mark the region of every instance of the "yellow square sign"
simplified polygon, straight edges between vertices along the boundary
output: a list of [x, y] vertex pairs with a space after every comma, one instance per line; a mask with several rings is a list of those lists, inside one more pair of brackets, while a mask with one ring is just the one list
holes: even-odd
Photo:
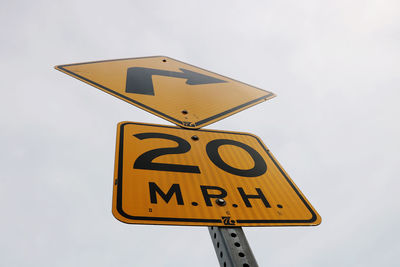
[[112, 95], [182, 127], [196, 129], [210, 124], [275, 96], [273, 93], [251, 86], [206, 70], [163, 56], [113, 60], [72, 64], [56, 66], [57, 69]]
[[119, 220], [126, 223], [149, 224], [220, 226], [274, 226], [297, 225], [319, 225], [321, 218], [259, 138], [247, 133], [206, 130], [193, 130], [176, 127], [128, 122], [122, 122], [118, 124], [113, 197], [113, 214]]

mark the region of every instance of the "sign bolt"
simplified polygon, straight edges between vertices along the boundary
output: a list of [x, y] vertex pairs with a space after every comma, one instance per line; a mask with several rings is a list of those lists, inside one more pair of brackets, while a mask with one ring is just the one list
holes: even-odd
[[196, 135], [192, 136], [191, 139], [195, 141], [199, 140], [199, 137]]
[[226, 201], [224, 199], [220, 198], [216, 200], [216, 203], [220, 206], [225, 206], [226, 205]]

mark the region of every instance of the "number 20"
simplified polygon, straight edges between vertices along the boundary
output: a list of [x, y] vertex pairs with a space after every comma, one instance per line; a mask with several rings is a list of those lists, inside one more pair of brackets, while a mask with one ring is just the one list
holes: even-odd
[[[244, 177], [256, 177], [265, 173], [267, 169], [267, 165], [261, 155], [253, 148], [243, 143], [234, 140], [226, 139], [215, 139], [206, 144], [206, 152], [210, 160], [219, 168], [231, 174]], [[190, 151], [191, 147], [190, 143], [180, 137], [168, 134], [160, 133], [140, 133], [133, 135], [140, 140], [156, 138], [171, 140], [177, 143], [178, 147], [171, 147], [154, 149], [141, 154], [136, 160], [133, 167], [136, 169], [142, 169], [177, 172], [194, 173], [200, 173], [200, 170], [198, 166], [176, 164], [164, 163], [156, 163], [152, 161], [159, 156], [170, 154], [182, 154]], [[250, 169], [238, 169], [231, 166], [224, 162], [218, 152], [218, 148], [223, 145], [231, 145], [239, 147], [245, 150], [252, 158], [254, 162], [254, 167]]]

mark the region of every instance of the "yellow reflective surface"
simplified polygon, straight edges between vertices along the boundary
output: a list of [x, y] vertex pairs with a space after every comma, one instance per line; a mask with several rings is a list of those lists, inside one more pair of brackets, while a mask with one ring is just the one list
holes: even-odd
[[[128, 122], [122, 122], [118, 124], [113, 201], [113, 214], [118, 220], [128, 223], [182, 225], [233, 226], [273, 226], [296, 225], [319, 225], [321, 218], [258, 137], [247, 133], [221, 131], [184, 129], [176, 127]], [[225, 205], [217, 205], [217, 198], [223, 198]]]
[[126, 59], [81, 63], [56, 66], [57, 69], [125, 101], [185, 128], [197, 129], [224, 118], [275, 96], [273, 93], [243, 83], [203, 69], [166, 57], [153, 57]]

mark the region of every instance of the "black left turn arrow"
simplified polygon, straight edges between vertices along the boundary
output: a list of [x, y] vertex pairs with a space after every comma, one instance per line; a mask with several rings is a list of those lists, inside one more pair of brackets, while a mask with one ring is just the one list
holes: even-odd
[[138, 67], [133, 67], [127, 69], [126, 92], [131, 93], [149, 95], [155, 95], [154, 90], [152, 79], [152, 76], [155, 75], [187, 79], [186, 84], [193, 85], [207, 84], [216, 83], [223, 83], [228, 81], [222, 80], [209, 76], [199, 73], [191, 71], [186, 69], [180, 68], [181, 72], [176, 72], [172, 71], [155, 69]]

